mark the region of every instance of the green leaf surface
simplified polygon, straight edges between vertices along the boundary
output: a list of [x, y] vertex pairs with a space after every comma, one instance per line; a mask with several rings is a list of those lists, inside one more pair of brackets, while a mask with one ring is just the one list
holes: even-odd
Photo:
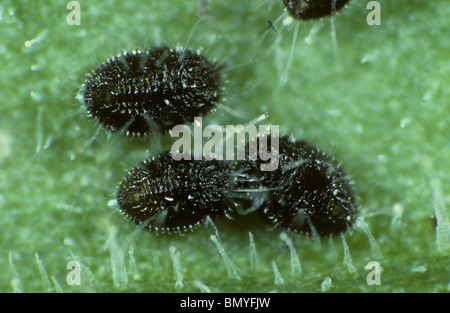
[[[31, 1], [5, 0], [0, 3], [0, 194], [0, 292], [7, 292], [350, 292], [450, 292], [450, 231], [447, 208], [449, 200], [450, 44], [449, 27], [450, 5], [449, 1], [381, 0], [381, 25], [369, 26], [366, 21], [368, 1], [354, 0], [333, 18], [303, 22], [287, 20], [279, 0], [261, 0], [81, 1], [81, 25], [67, 25], [67, 1]], [[185, 236], [160, 236], [139, 230], [121, 215], [114, 203], [116, 188], [129, 170], [146, 158], [170, 147], [173, 139], [168, 136], [132, 139], [100, 129], [76, 97], [87, 75], [108, 58], [127, 50], [152, 47], [158, 45], [196, 49], [226, 65], [226, 96], [221, 107], [204, 119], [204, 124], [243, 124], [266, 112], [270, 115], [264, 123], [280, 125], [281, 132], [309, 141], [336, 157], [354, 181], [360, 204], [360, 217], [356, 226], [342, 237], [318, 240], [290, 234], [250, 217], [215, 222], [220, 238], [218, 246], [210, 238], [217, 233], [211, 223]], [[381, 265], [381, 285], [369, 285], [366, 280], [372, 269], [365, 269], [370, 260]], [[72, 260], [81, 266], [81, 285], [70, 285], [67, 280], [74, 268], [67, 266]], [[266, 29], [268, 19], [272, 21], [276, 29]], [[296, 254], [287, 247], [290, 239]], [[226, 252], [228, 264], [219, 251]]]

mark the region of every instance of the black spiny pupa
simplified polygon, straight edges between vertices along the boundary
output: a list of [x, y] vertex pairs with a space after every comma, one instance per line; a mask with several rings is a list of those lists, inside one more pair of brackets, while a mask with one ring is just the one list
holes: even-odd
[[233, 203], [228, 196], [231, 190], [230, 175], [230, 169], [228, 163], [215, 160], [208, 161], [204, 160], [175, 160], [169, 150], [143, 163], [131, 171], [121, 184], [117, 193], [117, 201], [121, 212], [136, 224], [156, 233], [180, 233], [198, 228], [208, 217], [214, 218], [221, 214], [225, 214], [232, 209]]
[[331, 15], [345, 6], [350, 0], [282, 0], [283, 5], [285, 9], [293, 18], [302, 20], [317, 19], [322, 17]]
[[316, 148], [303, 141], [293, 141], [286, 136], [279, 138], [279, 167], [274, 171], [261, 172], [260, 168], [261, 160], [247, 160], [237, 162], [234, 169], [238, 175], [235, 184], [235, 192], [246, 192], [252, 199], [259, 190], [263, 196], [257, 210], [261, 215], [270, 220], [275, 224], [286, 228], [293, 232], [324, 237], [331, 235], [336, 235], [347, 230], [355, 222], [357, 214], [357, 207], [353, 185], [337, 162]]
[[200, 54], [187, 50], [179, 50], [163, 47], [140, 51], [126, 52], [109, 60], [97, 68], [90, 76], [83, 86], [83, 97], [88, 113], [106, 128], [115, 131], [121, 130], [128, 134], [139, 135], [165, 133], [176, 125], [194, 121], [194, 117], [201, 116], [211, 111], [219, 100], [222, 92], [221, 83], [220, 67], [209, 61]]

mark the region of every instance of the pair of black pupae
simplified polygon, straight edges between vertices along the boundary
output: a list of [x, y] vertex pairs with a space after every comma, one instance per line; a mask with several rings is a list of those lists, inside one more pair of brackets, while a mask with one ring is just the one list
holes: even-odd
[[[182, 232], [195, 229], [206, 221], [207, 217], [214, 218], [222, 215], [229, 216], [234, 213], [239, 198], [238, 194], [243, 191], [248, 199], [263, 197], [263, 201], [255, 209], [258, 214], [277, 225], [283, 226], [294, 232], [325, 237], [343, 232], [354, 223], [357, 212], [352, 184], [339, 165], [333, 159], [304, 141], [293, 141], [286, 137], [281, 137], [279, 144], [279, 167], [273, 171], [260, 171], [260, 158], [232, 162], [213, 160], [184, 160], [176, 161], [168, 151], [143, 163], [131, 171], [121, 185], [117, 195], [118, 204], [122, 212], [136, 224], [156, 233]], [[254, 210], [249, 207], [242, 210]]]

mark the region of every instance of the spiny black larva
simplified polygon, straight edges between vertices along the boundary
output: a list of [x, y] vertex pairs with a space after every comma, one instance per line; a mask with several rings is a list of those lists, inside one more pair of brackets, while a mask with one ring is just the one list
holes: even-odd
[[345, 6], [350, 0], [282, 0], [283, 5], [285, 9], [289, 14], [292, 18], [302, 20], [317, 19], [326, 16], [331, 15]]
[[134, 168], [120, 185], [117, 195], [118, 206], [123, 213], [137, 225], [141, 225], [148, 230], [158, 233], [180, 233], [190, 230], [194, 230], [204, 222], [208, 216], [214, 218], [222, 213], [226, 215], [233, 209], [233, 202], [228, 196], [231, 190], [230, 175], [230, 168], [228, 163], [215, 160], [208, 161], [204, 160], [174, 160], [169, 150], [142, 163], [139, 167]]
[[308, 235], [318, 235], [322, 237], [326, 237], [344, 232], [355, 222], [357, 215], [357, 207], [353, 185], [337, 162], [316, 148], [303, 141], [292, 141], [288, 136], [284, 136], [279, 139], [279, 167], [274, 171], [260, 172], [261, 160], [248, 160], [237, 162], [233, 170], [239, 173], [239, 177], [236, 181], [235, 190], [253, 190], [248, 195], [253, 198], [260, 188], [265, 197], [264, 201], [258, 209], [259, 213], [270, 220], [276, 225], [282, 226], [293, 232]]
[[165, 47], [159, 47], [147, 50], [126, 52], [109, 60], [97, 68], [90, 76], [83, 86], [84, 100], [90, 115], [97, 119], [100, 124], [109, 129], [115, 131], [121, 130], [132, 135], [140, 135], [160, 133], [165, 133], [176, 125], [194, 121], [194, 117], [201, 116], [211, 111], [219, 100], [222, 93], [220, 67], [199, 54], [189, 50], [177, 50]]

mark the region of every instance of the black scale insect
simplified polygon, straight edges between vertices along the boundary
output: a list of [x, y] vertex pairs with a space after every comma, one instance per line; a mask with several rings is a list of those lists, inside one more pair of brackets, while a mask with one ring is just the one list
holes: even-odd
[[275, 225], [284, 227], [293, 232], [308, 235], [318, 235], [322, 237], [326, 237], [344, 232], [355, 222], [357, 214], [353, 185], [338, 163], [324, 153], [304, 141], [292, 141], [286, 136], [279, 138], [279, 167], [274, 171], [260, 171], [261, 159], [238, 161], [232, 169], [237, 173], [235, 192], [241, 191], [251, 198], [261, 195], [262, 200], [259, 204], [257, 210], [258, 214], [272, 221]]
[[164, 47], [141, 51], [127, 52], [111, 59], [98, 67], [84, 84], [84, 101], [87, 107], [87, 111], [103, 126], [114, 131], [122, 130], [128, 134], [139, 135], [165, 133], [176, 125], [194, 121], [194, 117], [201, 116], [211, 111], [219, 100], [222, 92], [221, 85], [220, 67], [209, 61], [204, 57], [189, 50], [176, 50]]
[[322, 18], [322, 17], [334, 14], [337, 11], [344, 7], [350, 0], [282, 0], [283, 5], [287, 12], [295, 19], [305, 20]]
[[169, 150], [143, 163], [132, 170], [121, 184], [117, 194], [117, 200], [120, 210], [137, 225], [141, 225], [148, 230], [163, 234], [180, 233], [190, 230], [194, 230], [204, 222], [208, 216], [214, 218], [222, 213], [226, 214], [233, 209], [233, 201], [228, 197], [232, 187], [229, 179], [231, 171], [228, 163], [215, 160], [208, 161], [204, 160], [174, 160]]

